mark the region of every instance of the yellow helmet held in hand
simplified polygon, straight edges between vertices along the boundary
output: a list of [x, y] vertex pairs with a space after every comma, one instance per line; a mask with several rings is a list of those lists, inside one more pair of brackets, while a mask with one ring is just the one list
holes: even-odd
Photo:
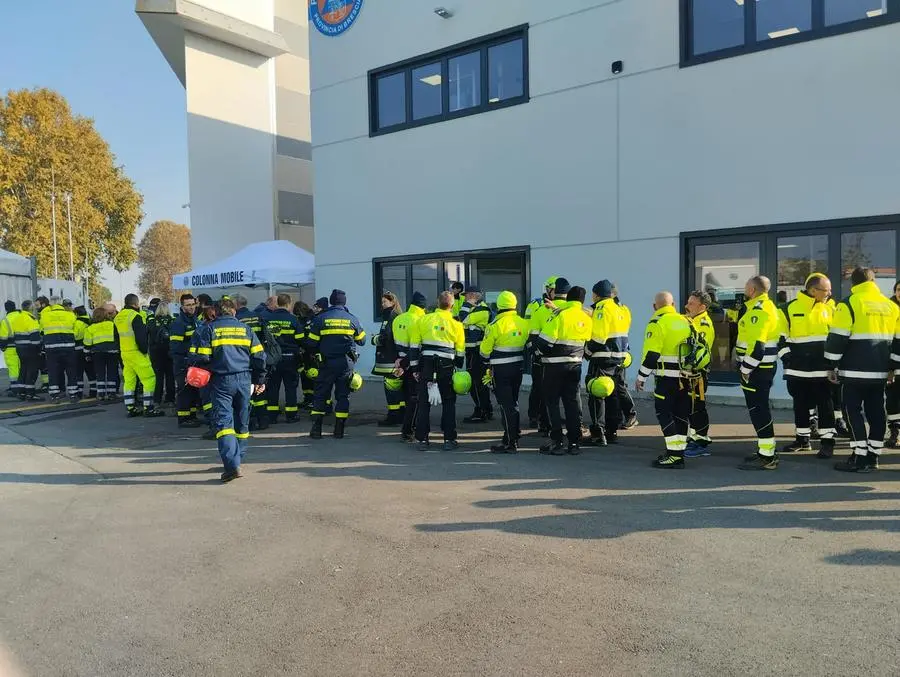
[[626, 354], [623, 361], [623, 367], [627, 369], [628, 368], [630, 367], [633, 361], [633, 357], [632, 357], [631, 353], [626, 353]]
[[401, 378], [389, 377], [385, 377], [384, 382], [385, 386], [387, 390], [392, 392], [396, 392], [401, 390], [403, 386], [403, 381]]
[[315, 379], [319, 376], [319, 371], [317, 367], [310, 367], [310, 368], [306, 370], [306, 375], [311, 379]]
[[454, 392], [458, 395], [464, 395], [470, 392], [472, 385], [472, 379], [470, 373], [467, 371], [456, 371], [452, 377], [452, 384]]
[[363, 385], [363, 378], [358, 372], [354, 372], [350, 379], [350, 391], [355, 392], [361, 389]]
[[594, 397], [600, 399], [606, 398], [614, 392], [615, 384], [613, 380], [608, 376], [601, 376], [589, 380], [587, 385], [589, 393]]

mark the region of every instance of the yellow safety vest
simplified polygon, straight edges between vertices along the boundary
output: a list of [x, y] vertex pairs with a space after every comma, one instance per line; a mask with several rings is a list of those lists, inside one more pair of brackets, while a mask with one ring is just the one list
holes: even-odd
[[738, 332], [736, 344], [736, 353], [741, 359], [742, 369], [751, 370], [757, 368], [772, 369], [776, 366], [778, 347], [778, 313], [777, 308], [767, 294], [761, 294], [750, 301], [747, 310], [738, 322]]
[[126, 308], [117, 314], [113, 321], [115, 327], [119, 336], [120, 348], [122, 352], [139, 351], [132, 325], [135, 316], [143, 319], [142, 315], [133, 309]]
[[492, 366], [524, 362], [524, 348], [529, 336], [530, 323], [519, 316], [514, 308], [500, 311], [494, 321], [488, 326], [483, 340], [480, 346], [480, 353], [483, 359], [489, 359]]
[[656, 311], [648, 323], [644, 338], [642, 359], [639, 374], [643, 379], [653, 374], [657, 378], [680, 378], [682, 374], [679, 356], [679, 348], [691, 335], [691, 327], [689, 319], [678, 313], [673, 306], [666, 306]]

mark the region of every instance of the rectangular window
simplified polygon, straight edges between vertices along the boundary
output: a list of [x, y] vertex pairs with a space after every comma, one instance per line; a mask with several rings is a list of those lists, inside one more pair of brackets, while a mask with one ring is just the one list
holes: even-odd
[[379, 129], [385, 129], [406, 123], [406, 72], [382, 76], [377, 79], [377, 124]]
[[900, 0], [680, 0], [682, 17], [682, 67], [727, 57], [868, 28], [900, 20]]
[[377, 135], [528, 102], [527, 26], [521, 26], [369, 72], [370, 112], [370, 135]]
[[412, 90], [413, 120], [419, 120], [440, 115], [442, 113], [441, 62], [436, 62], [412, 69]]
[[855, 267], [867, 267], [873, 270], [877, 285], [886, 296], [892, 295], [900, 259], [897, 243], [900, 236], [900, 215], [755, 227], [682, 234], [684, 273], [681, 285], [681, 302], [694, 289], [704, 290], [713, 297], [710, 312], [716, 334], [712, 357], [711, 380], [719, 384], [737, 384], [737, 377], [733, 367], [738, 320], [745, 306], [744, 287], [750, 276], [763, 275], [770, 279], [772, 286], [769, 297], [778, 304], [789, 303], [805, 289], [808, 277], [813, 273], [822, 273], [830, 278], [834, 297], [839, 300], [848, 297], [851, 288], [850, 277]]
[[486, 302], [494, 308], [500, 292], [507, 290], [514, 292], [519, 300], [519, 313], [523, 313], [528, 302], [529, 282], [528, 274], [530, 253], [528, 247], [498, 249], [379, 259], [373, 261], [375, 288], [375, 319], [380, 317], [380, 296], [387, 289], [398, 295], [405, 310], [414, 291], [424, 294], [430, 306], [435, 306], [439, 292], [448, 290], [452, 282], [477, 285], [484, 295]]

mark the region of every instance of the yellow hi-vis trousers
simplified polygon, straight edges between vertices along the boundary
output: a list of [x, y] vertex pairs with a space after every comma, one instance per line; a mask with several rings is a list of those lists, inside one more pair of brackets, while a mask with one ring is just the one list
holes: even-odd
[[149, 356], [137, 351], [122, 351], [124, 390], [124, 402], [127, 409], [135, 407], [135, 391], [138, 378], [143, 386], [143, 405], [145, 409], [152, 405], [156, 382], [155, 374]]
[[15, 381], [19, 378], [20, 372], [20, 362], [17, 351], [18, 350], [14, 347], [4, 349], [3, 355], [8, 371], [8, 375], [11, 382]]

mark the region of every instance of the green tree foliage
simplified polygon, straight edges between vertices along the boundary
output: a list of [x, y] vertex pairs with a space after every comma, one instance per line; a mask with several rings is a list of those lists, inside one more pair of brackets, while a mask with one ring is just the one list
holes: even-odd
[[167, 302], [174, 300], [175, 294], [172, 284], [172, 275], [189, 270], [191, 262], [191, 238], [190, 231], [185, 225], [166, 220], [153, 222], [141, 241], [139, 247], [138, 261], [141, 272], [138, 282], [139, 291], [146, 296], [157, 296]]
[[92, 280], [90, 284], [89, 297], [93, 302], [95, 308], [112, 300], [112, 293], [110, 289], [104, 285], [103, 285]]
[[88, 271], [92, 279], [96, 279], [104, 262], [120, 272], [135, 262], [134, 232], [143, 217], [142, 198], [89, 118], [73, 115], [68, 103], [59, 93], [46, 89], [9, 91], [0, 102], [0, 247], [25, 255], [37, 257], [39, 276], [53, 276], [53, 248], [51, 208], [51, 195], [55, 185], [58, 253], [60, 276], [67, 276], [69, 267], [68, 231], [64, 193], [70, 191], [73, 234], [73, 257], [76, 274]]

